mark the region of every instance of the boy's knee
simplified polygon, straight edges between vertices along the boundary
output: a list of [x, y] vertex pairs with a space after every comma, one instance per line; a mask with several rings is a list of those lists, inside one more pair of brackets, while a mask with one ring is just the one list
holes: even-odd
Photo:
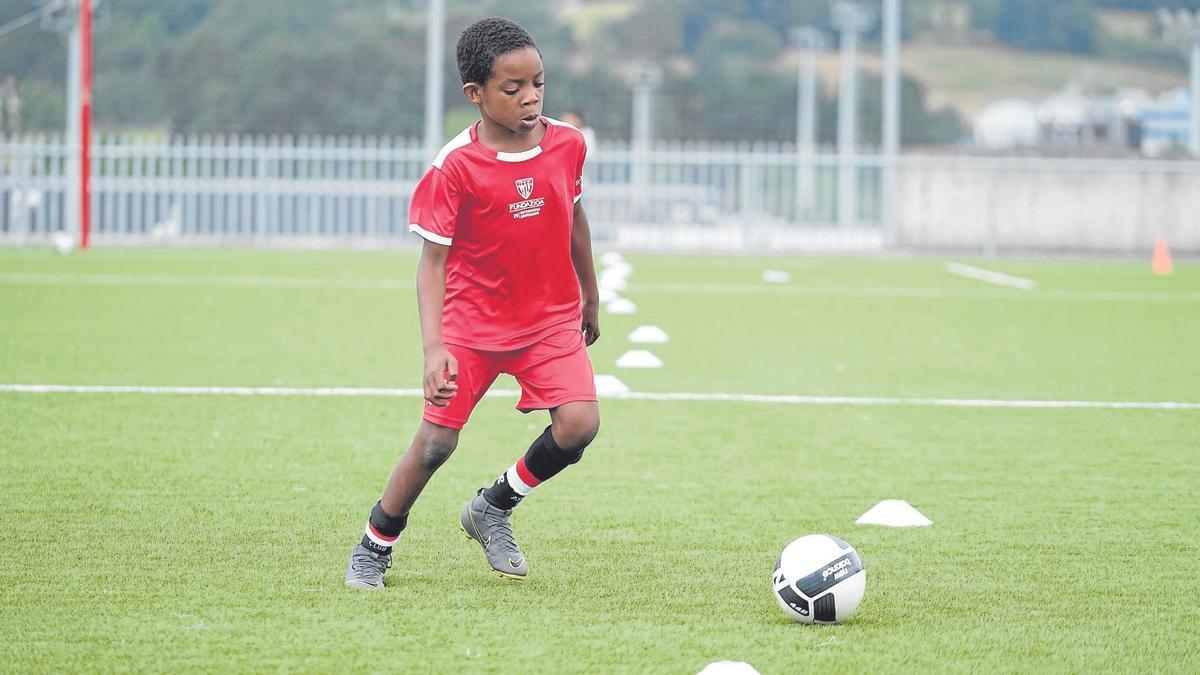
[[555, 423], [553, 434], [555, 442], [567, 457], [570, 463], [578, 462], [587, 446], [592, 442], [598, 433], [600, 426], [598, 410], [593, 408], [579, 411], [568, 416], [564, 415]]
[[447, 461], [456, 448], [458, 439], [458, 430], [438, 427], [432, 429], [424, 430], [419, 436], [418, 446], [420, 453], [419, 458], [422, 468], [430, 472], [434, 471]]

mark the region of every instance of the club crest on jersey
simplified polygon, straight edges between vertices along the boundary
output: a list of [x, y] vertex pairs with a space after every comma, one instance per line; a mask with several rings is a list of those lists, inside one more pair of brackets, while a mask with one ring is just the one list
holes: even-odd
[[520, 219], [539, 215], [545, 204], [545, 198], [530, 198], [532, 194], [534, 185], [534, 177], [528, 177], [515, 180], [515, 186], [522, 200], [508, 205], [509, 211], [514, 219]]

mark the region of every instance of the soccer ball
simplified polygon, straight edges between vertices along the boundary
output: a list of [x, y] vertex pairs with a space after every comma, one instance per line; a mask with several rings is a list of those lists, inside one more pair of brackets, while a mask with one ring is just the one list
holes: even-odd
[[836, 623], [846, 620], [859, 605], [865, 592], [866, 574], [863, 564], [855, 549], [846, 542], [830, 535], [814, 534], [796, 539], [783, 550], [776, 564], [772, 579], [772, 586], [775, 597], [783, 611], [800, 623]]

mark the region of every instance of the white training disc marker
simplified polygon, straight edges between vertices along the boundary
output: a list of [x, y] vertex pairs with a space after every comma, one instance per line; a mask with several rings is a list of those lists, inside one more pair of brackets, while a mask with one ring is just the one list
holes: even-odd
[[663, 367], [663, 363], [660, 359], [650, 352], [645, 350], [631, 350], [622, 355], [616, 362], [616, 366], [622, 368], [658, 369]]
[[616, 290], [606, 287], [599, 287], [599, 302], [604, 305], [608, 304], [619, 298], [619, 295]]
[[626, 279], [624, 277], [613, 275], [604, 275], [602, 274], [598, 282], [598, 286], [602, 289], [607, 288], [614, 291], [622, 291], [626, 289], [627, 285]]
[[857, 524], [872, 525], [879, 525], [893, 527], [914, 527], [931, 526], [933, 522], [904, 500], [889, 499], [880, 502], [865, 513], [856, 522]]
[[664, 344], [669, 342], [669, 337], [667, 333], [657, 326], [649, 325], [643, 325], [638, 327], [628, 335], [628, 339], [631, 343], [652, 344]]
[[601, 255], [601, 263], [607, 266], [618, 264], [624, 262], [624, 258], [619, 252], [613, 251], [608, 251]]
[[762, 272], [762, 280], [767, 283], [780, 283], [778, 284], [789, 283], [791, 280], [791, 274], [786, 271], [768, 269]]
[[621, 262], [604, 267], [601, 273], [603, 275], [620, 276], [618, 277], [627, 278], [633, 274], [634, 269], [629, 263]]
[[710, 663], [696, 675], [760, 675], [759, 671], [749, 664], [741, 661], [732, 661], [724, 660]]
[[594, 378], [598, 396], [607, 396], [617, 394], [625, 394], [629, 392], [629, 388], [615, 376], [611, 375], [595, 375]]
[[631, 315], [636, 313], [636, 304], [626, 298], [619, 298], [607, 304], [607, 310], [609, 314], [618, 315]]

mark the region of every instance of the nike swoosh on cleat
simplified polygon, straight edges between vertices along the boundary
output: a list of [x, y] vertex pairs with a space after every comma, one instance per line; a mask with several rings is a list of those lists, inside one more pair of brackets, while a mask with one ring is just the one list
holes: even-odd
[[515, 561], [510, 558], [508, 560], [509, 564], [515, 569], [519, 567], [523, 562], [523, 557]]
[[[485, 538], [481, 537], [478, 541], [482, 544], [485, 550], [489, 547], [492, 539], [490, 535]], [[468, 517], [471, 521], [472, 528], [477, 536], [479, 533], [479, 529], [472, 514], [468, 512]]]

